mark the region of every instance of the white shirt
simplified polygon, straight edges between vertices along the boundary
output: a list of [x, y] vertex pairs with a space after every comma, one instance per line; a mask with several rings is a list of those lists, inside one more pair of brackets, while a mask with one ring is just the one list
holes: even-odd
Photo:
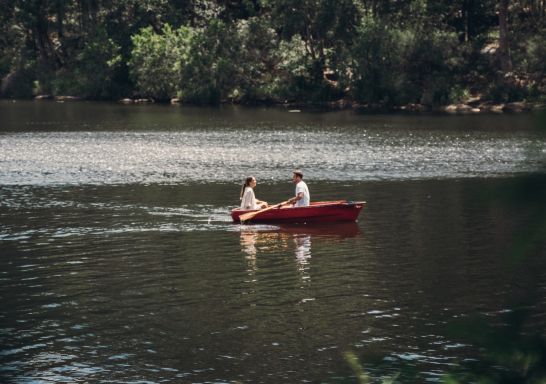
[[253, 188], [249, 187], [246, 187], [243, 195], [240, 208], [249, 210], [252, 209], [260, 209], [259, 205], [257, 204]]
[[300, 207], [309, 206], [310, 202], [310, 194], [307, 185], [302, 181], [301, 181], [296, 184], [296, 188], [295, 192], [296, 196], [300, 193], [304, 194], [303, 195], [303, 198], [297, 201], [295, 204], [296, 207]]

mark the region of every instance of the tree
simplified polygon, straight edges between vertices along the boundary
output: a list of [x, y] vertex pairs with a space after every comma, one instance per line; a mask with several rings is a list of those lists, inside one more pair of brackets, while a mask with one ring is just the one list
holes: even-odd
[[506, 73], [512, 71], [512, 63], [510, 51], [510, 40], [508, 24], [508, 6], [509, 0], [499, 0], [498, 10], [499, 26], [499, 51], [500, 67], [502, 71]]
[[[177, 95], [188, 101], [203, 103], [264, 100], [329, 101], [347, 97], [373, 104], [394, 104], [410, 102], [445, 103], [451, 99], [450, 93], [468, 94], [470, 89], [499, 101], [541, 97], [546, 91], [544, 66], [546, 23], [546, 0], [540, 0], [272, 0], [147, 0], [0, 0], [0, 93], [4, 96], [29, 97], [37, 93], [70, 93], [89, 98], [115, 98], [121, 95], [140, 95], [165, 100]], [[496, 61], [490, 60], [490, 53], [496, 48]]]
[[133, 47], [129, 64], [130, 72], [140, 94], [160, 100], [166, 100], [174, 97], [177, 93], [181, 79], [181, 71], [187, 61], [192, 39], [195, 31], [187, 27], [181, 27], [175, 31], [169, 24], [165, 24], [161, 33], [155, 33], [152, 27], [142, 28], [140, 32], [132, 37]]
[[307, 73], [302, 84], [307, 90], [322, 98], [329, 96], [320, 90], [326, 88], [331, 84], [325, 81], [325, 72], [337, 71], [336, 56], [352, 44], [352, 38], [357, 28], [359, 16], [358, 9], [352, 0], [281, 0], [266, 3], [271, 12], [273, 26], [278, 32], [282, 39], [288, 41], [300, 38], [304, 45], [306, 57], [302, 60], [305, 64]]
[[229, 97], [236, 88], [240, 78], [239, 73], [240, 46], [237, 34], [233, 27], [219, 20], [212, 20], [208, 27], [198, 31], [192, 39], [188, 53], [188, 61], [181, 68], [181, 80], [179, 84], [180, 94], [183, 100], [200, 104], [217, 104]]

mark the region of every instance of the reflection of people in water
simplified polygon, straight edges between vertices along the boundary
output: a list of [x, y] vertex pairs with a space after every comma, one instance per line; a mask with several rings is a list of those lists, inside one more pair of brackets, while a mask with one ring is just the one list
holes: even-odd
[[241, 231], [240, 236], [240, 241], [242, 248], [242, 250], [246, 253], [249, 258], [255, 259], [257, 251], [256, 247], [256, 243], [258, 235], [258, 233], [254, 231]]
[[247, 271], [249, 276], [251, 276], [251, 282], [257, 282], [256, 274], [258, 270], [257, 265], [257, 257], [269, 254], [284, 255], [289, 254], [291, 258], [295, 258], [296, 263], [294, 263], [300, 275], [302, 283], [306, 286], [311, 280], [310, 270], [311, 264], [311, 239], [314, 235], [314, 240], [315, 246], [319, 246], [323, 242], [330, 242], [358, 236], [359, 230], [357, 223], [346, 223], [333, 226], [282, 226], [272, 229], [267, 226], [241, 226], [240, 238], [241, 250], [244, 255], [247, 262]]
[[245, 257], [247, 261], [247, 272], [252, 275], [255, 273], [257, 268], [256, 263], [256, 257], [257, 251], [256, 244], [258, 236], [258, 233], [254, 231], [241, 231], [240, 236], [240, 243], [243, 251], [246, 255]]
[[248, 255], [254, 257], [256, 257], [256, 241], [258, 236], [258, 232], [246, 231], [241, 231], [241, 244], [243, 248], [243, 251]]
[[307, 234], [294, 234], [277, 231], [268, 231], [242, 230], [240, 233], [240, 242], [242, 250], [246, 255], [246, 259], [256, 259], [257, 251], [277, 251], [281, 249], [287, 250], [291, 248], [290, 241], [295, 245], [294, 253], [298, 262], [302, 264], [306, 264], [311, 256], [311, 236]]
[[298, 270], [301, 274], [302, 282], [310, 282], [311, 277], [309, 273], [310, 260], [311, 256], [311, 235], [294, 235], [293, 239], [296, 247], [294, 252], [297, 263]]
[[308, 264], [309, 261], [307, 260], [311, 258], [311, 235], [294, 235], [294, 240], [296, 247], [295, 251], [295, 255], [297, 260], [300, 264]]
[[250, 269], [254, 272], [256, 269], [257, 255], [258, 251], [263, 252], [270, 252], [282, 250], [288, 250], [293, 249], [298, 266], [298, 270], [303, 272], [307, 269], [311, 256], [311, 236], [307, 234], [298, 234], [286, 233], [279, 231], [270, 231], [242, 230], [240, 233], [240, 240], [241, 248], [244, 253]]

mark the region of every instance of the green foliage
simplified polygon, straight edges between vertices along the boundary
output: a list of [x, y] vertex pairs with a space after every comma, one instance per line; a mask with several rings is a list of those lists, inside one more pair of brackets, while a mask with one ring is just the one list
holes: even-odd
[[521, 50], [523, 57], [520, 59], [525, 68], [522, 68], [531, 75], [537, 77], [544, 76], [544, 71], [546, 60], [546, 29], [541, 31], [535, 35], [531, 35], [522, 45]]
[[345, 352], [344, 356], [346, 361], [351, 368], [355, 374], [357, 378], [359, 384], [367, 384], [371, 382], [370, 378], [365, 372], [356, 355], [352, 352]]
[[450, 92], [454, 84], [454, 74], [460, 71], [457, 47], [458, 43], [454, 34], [435, 31], [408, 29], [403, 30], [394, 28], [375, 18], [365, 18], [357, 33], [350, 57], [354, 60], [349, 72], [352, 96], [357, 100], [369, 103], [381, 103], [387, 105], [398, 105], [408, 103], [422, 103], [427, 105], [444, 104], [452, 101]]
[[342, 97], [343, 93], [339, 86], [325, 79], [325, 72], [332, 71], [339, 75], [338, 66], [340, 65], [338, 58], [351, 43], [358, 21], [358, 8], [352, 0], [343, 0], [339, 1], [329, 0], [284, 0], [278, 1], [266, 2], [271, 9], [271, 17], [273, 25], [279, 32], [282, 41], [278, 48], [280, 81], [285, 83], [278, 88], [280, 98], [298, 100], [327, 101]]
[[364, 18], [362, 25], [358, 29], [354, 44], [351, 50], [352, 65], [347, 72], [352, 94], [355, 99], [364, 102], [382, 102], [387, 104], [394, 103], [406, 98], [401, 94], [404, 80], [399, 70], [402, 66], [402, 58], [405, 48], [412, 36], [395, 29], [389, 29], [387, 25], [379, 20], [372, 17]]
[[162, 100], [176, 95], [186, 102], [201, 104], [217, 104], [227, 99], [235, 101], [255, 98], [268, 99], [270, 95], [263, 80], [267, 75], [271, 66], [270, 52], [275, 42], [274, 31], [255, 18], [241, 21], [231, 26], [219, 20], [212, 21], [206, 28], [195, 28], [181, 27], [174, 31], [168, 24], [159, 35], [150, 28], [142, 29], [133, 39], [133, 48], [129, 67], [139, 91], [142, 95]]
[[272, 0], [225, 2], [213, 0], [196, 0], [191, 2], [114, 0], [108, 2], [67, 0], [5, 0], [0, 3], [0, 74], [3, 96], [31, 96], [33, 92], [49, 92], [101, 99], [138, 95], [164, 101], [177, 95], [187, 102], [203, 103], [269, 101], [328, 101], [347, 98], [375, 105], [399, 105], [409, 103], [433, 105], [462, 101], [470, 95], [479, 94], [501, 101], [545, 98], [546, 15], [540, 1], [510, 1], [507, 18], [511, 59], [514, 70], [501, 69], [496, 54], [486, 53], [499, 44], [499, 22], [498, 1], [447, 1], [405, 0], [381, 2], [368, 0]]
[[298, 35], [293, 35], [290, 40], [281, 41], [275, 53], [278, 59], [278, 76], [274, 84], [275, 93], [282, 99], [294, 100], [302, 98], [302, 92], [306, 91], [312, 81], [310, 71], [311, 63], [306, 54], [305, 41]]
[[469, 89], [456, 84], [451, 89], [449, 95], [449, 100], [452, 102], [456, 103], [460, 103], [464, 102], [470, 98], [471, 94]]
[[239, 68], [237, 64], [241, 53], [237, 34], [235, 29], [218, 20], [213, 20], [208, 27], [197, 32], [189, 44], [188, 61], [182, 66], [179, 87], [182, 99], [189, 102], [201, 104], [217, 104], [228, 97], [237, 87], [239, 76]]
[[141, 29], [139, 33], [132, 37], [133, 47], [129, 64], [130, 73], [134, 80], [140, 94], [160, 100], [166, 100], [176, 95], [178, 85], [181, 80], [181, 71], [187, 61], [192, 39], [194, 34], [192, 29], [184, 27], [175, 30], [168, 24], [163, 27], [162, 34], [155, 33], [151, 27]]
[[[359, 384], [368, 384], [374, 382], [371, 377], [364, 369], [358, 358], [354, 352], [349, 351], [344, 353], [344, 357], [347, 363], [356, 376]], [[381, 379], [380, 384], [391, 384], [395, 383], [400, 374], [394, 374], [394, 375]]]
[[107, 35], [105, 29], [99, 28], [96, 35], [92, 37], [86, 42], [84, 47], [65, 68], [58, 71], [51, 85], [53, 93], [57, 95], [74, 95], [91, 99], [106, 99], [116, 94], [112, 82], [116, 72], [121, 64], [120, 47], [111, 39]]
[[405, 58], [404, 67], [408, 73], [407, 80], [411, 88], [422, 90], [419, 102], [428, 105], [446, 104], [450, 102], [449, 93], [454, 84], [455, 78], [454, 74], [459, 73], [458, 62], [459, 53], [457, 50], [457, 37], [453, 34], [440, 31], [424, 31], [417, 34], [410, 47]]
[[526, 99], [528, 97], [529, 93], [528, 89], [520, 84], [512, 78], [504, 78], [492, 83], [487, 87], [485, 95], [487, 99], [489, 99], [495, 102], [502, 103], [509, 102]]
[[279, 44], [277, 36], [275, 31], [266, 20], [261, 19], [257, 17], [253, 17], [245, 20], [240, 20], [235, 24], [237, 38], [236, 40], [240, 47], [239, 56], [232, 59], [238, 68], [239, 78], [236, 91], [239, 95], [232, 100], [241, 101], [267, 101], [276, 99], [277, 94], [276, 87], [280, 82], [277, 71], [278, 65], [278, 58], [276, 50]]

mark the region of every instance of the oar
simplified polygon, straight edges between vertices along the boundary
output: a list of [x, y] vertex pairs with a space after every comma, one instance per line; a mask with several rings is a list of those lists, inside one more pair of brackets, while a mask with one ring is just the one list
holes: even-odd
[[242, 223], [246, 221], [250, 220], [256, 216], [257, 215], [270, 210], [281, 206], [286, 204], [290, 201], [288, 200], [278, 204], [270, 206], [254, 212], [251, 212], [240, 215], [239, 218], [241, 222]]
[[364, 205], [368, 202], [364, 201], [354, 201], [348, 200], [346, 201], [348, 205]]

